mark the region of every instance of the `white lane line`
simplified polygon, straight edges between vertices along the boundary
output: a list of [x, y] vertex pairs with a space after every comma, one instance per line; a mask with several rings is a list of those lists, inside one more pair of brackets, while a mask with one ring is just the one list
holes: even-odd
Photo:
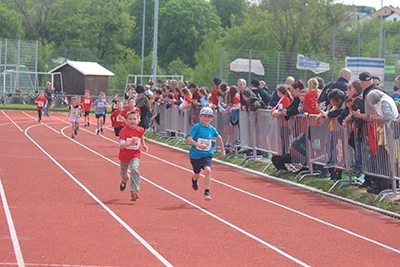
[[[40, 123], [42, 124], [46, 127], [50, 129], [55, 132], [55, 133], [60, 134], [60, 132], [49, 126], [45, 123], [41, 122]], [[36, 121], [37, 119], [34, 117], [30, 115], [23, 111], [22, 112], [22, 113]]]
[[[351, 235], [358, 238], [389, 250], [394, 252], [400, 254], [400, 250], [384, 244], [380, 242], [361, 235], [349, 230], [328, 222], [318, 218], [312, 216], [292, 208], [286, 206], [276, 202], [257, 195], [236, 187], [223, 182], [212, 178], [212, 182], [213, 181], [234, 190], [245, 194], [274, 205], [302, 216], [320, 223], [333, 228]], [[170, 162], [153, 155], [149, 154], [145, 152], [140, 152], [145, 155], [158, 160], [167, 164], [186, 171], [192, 173], [192, 170], [186, 168]], [[105, 136], [101, 135], [99, 136], [111, 142], [118, 144], [118, 142]], [[85, 129], [86, 133], [95, 134], [91, 132]], [[203, 177], [205, 176], [201, 175]]]
[[23, 132], [22, 128], [19, 127], [6, 113], [2, 110], [1, 112], [16, 126], [21, 132]]
[[[162, 256], [152, 247], [139, 235], [126, 223], [109, 208], [88, 189], [77, 179], [56, 160], [31, 137], [28, 133], [29, 129], [40, 125], [34, 125], [29, 127], [25, 131], [25, 136], [29, 139], [50, 159], [63, 171], [76, 183], [91, 197], [101, 206], [117, 221], [130, 233], [137, 239], [141, 242], [141, 244], [147, 248], [152, 254], [166, 266], [174, 266], [170, 263]], [[63, 130], [67, 128], [66, 126]], [[63, 134], [65, 137], [64, 133]]]
[[[29, 263], [24, 264], [27, 266], [36, 266], [53, 267], [120, 267], [118, 266], [112, 266], [94, 265], [80, 265], [62, 264], [43, 264]], [[5, 262], [0, 262], [0, 266], [17, 266], [17, 263]]]
[[[297, 263], [302, 266], [309, 266], [309, 265], [292, 256], [276, 247], [272, 245], [252, 234], [225, 220], [218, 216], [206, 210], [184, 198], [155, 183], [141, 175], [141, 179], [151, 184], [161, 190], [175, 197], [197, 209], [205, 213], [215, 219], [223, 223], [245, 235], [258, 242], [266, 246], [285, 257]], [[61, 131], [64, 137], [65, 137], [82, 147], [104, 159], [109, 162], [119, 167], [120, 165], [116, 162], [95, 151], [88, 147], [73, 139], [66, 135], [65, 136], [64, 130], [68, 127], [64, 127]]]
[[20, 267], [24, 267], [25, 266], [24, 261], [20, 247], [15, 227], [13, 221], [11, 213], [9, 209], [8, 203], [6, 198], [4, 189], [0, 178], [0, 193], [7, 221], [8, 224], [14, 250], [18, 266]]

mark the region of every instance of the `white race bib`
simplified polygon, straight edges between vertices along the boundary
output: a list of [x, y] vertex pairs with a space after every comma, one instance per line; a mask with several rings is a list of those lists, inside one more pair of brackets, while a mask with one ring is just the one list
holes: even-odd
[[85, 99], [84, 102], [86, 104], [90, 104], [90, 99]]
[[[131, 146], [127, 147], [127, 149], [134, 150], [138, 150], [140, 147], [140, 138], [135, 141], [137, 142], [134, 142]], [[129, 143], [130, 142], [134, 139], [132, 138], [127, 138], [126, 141], [127, 142]]]
[[79, 115], [79, 109], [72, 109], [71, 114], [73, 116], [78, 117]]
[[116, 121], [119, 122], [124, 122], [124, 117], [122, 115], [118, 114], [116, 118]]
[[197, 143], [208, 146], [204, 149], [200, 149], [198, 150], [205, 151], [209, 151], [211, 148], [212, 143], [211, 140], [201, 139], [203, 138], [198, 138]]
[[104, 106], [104, 102], [98, 102], [97, 105], [98, 108], [103, 108]]
[[44, 103], [42, 102], [38, 102], [38, 106], [41, 107], [45, 106], [44, 105]]

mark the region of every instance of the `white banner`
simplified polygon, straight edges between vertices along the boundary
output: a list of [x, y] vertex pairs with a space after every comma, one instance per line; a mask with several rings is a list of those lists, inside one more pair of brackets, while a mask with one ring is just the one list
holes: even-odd
[[322, 73], [327, 71], [330, 69], [330, 65], [327, 63], [321, 62], [310, 58], [300, 54], [298, 54], [296, 68], [302, 70], [309, 70], [315, 73], [316, 74]]
[[351, 80], [352, 81], [358, 80], [359, 74], [362, 72], [369, 72], [374, 76], [380, 77], [379, 78], [382, 86], [384, 82], [385, 59], [377, 58], [352, 57], [346, 57], [346, 68], [350, 69], [352, 73]]

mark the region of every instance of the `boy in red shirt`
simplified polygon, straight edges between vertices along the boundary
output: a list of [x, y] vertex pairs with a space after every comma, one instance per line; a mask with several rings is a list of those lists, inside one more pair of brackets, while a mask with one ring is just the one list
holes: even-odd
[[115, 109], [116, 108], [112, 113], [110, 117], [111, 123], [113, 128], [116, 136], [119, 136], [120, 131], [122, 130], [125, 125], [124, 120], [124, 118], [120, 113], [122, 109], [123, 104], [124, 103], [120, 102], [116, 105]]
[[128, 105], [126, 109], [120, 111], [120, 115], [124, 117], [126, 120], [127, 113], [133, 110], [137, 112], [141, 117], [141, 112], [139, 108], [137, 107], [135, 107], [136, 101], [135, 103], [136, 99], [134, 98], [130, 98], [128, 101]]
[[90, 126], [90, 118], [89, 116], [93, 102], [93, 100], [90, 96], [90, 94], [89, 90], [85, 90], [85, 95], [82, 99], [82, 100], [85, 122], [84, 126]]
[[42, 118], [42, 109], [48, 105], [48, 100], [44, 97], [44, 93], [45, 92], [41, 91], [35, 101], [35, 102], [37, 105], [38, 118], [38, 122], [41, 122]]
[[122, 178], [120, 185], [120, 190], [123, 191], [125, 190], [126, 184], [129, 179], [128, 171], [128, 167], [130, 166], [131, 174], [131, 186], [130, 184], [131, 201], [135, 201], [139, 198], [140, 182], [140, 175], [138, 171], [140, 160], [140, 146], [147, 152], [148, 148], [145, 143], [144, 136], [144, 128], [137, 125], [140, 121], [140, 116], [138, 112], [134, 111], [127, 112], [126, 122], [126, 126], [121, 131], [119, 135], [120, 151], [119, 150], [120, 170], [120, 174]]

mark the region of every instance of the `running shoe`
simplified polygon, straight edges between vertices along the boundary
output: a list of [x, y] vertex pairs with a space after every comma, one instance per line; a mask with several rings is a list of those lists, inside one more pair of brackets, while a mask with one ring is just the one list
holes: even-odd
[[77, 133], [77, 129], [74, 129], [74, 134], [77, 135], [78, 131]]
[[131, 201], [136, 201], [139, 197], [139, 195], [137, 191], [132, 191], [131, 194]]
[[120, 191], [124, 191], [126, 187], [126, 183], [127, 182], [121, 181], [120, 186]]
[[104, 133], [103, 128], [100, 129], [100, 130], [103, 135]]
[[193, 176], [192, 179], [192, 187], [196, 192], [198, 189], [198, 180], [193, 180]]
[[87, 126], [90, 126], [90, 122], [89, 123], [88, 121]]
[[207, 190], [204, 194], [204, 200], [208, 201], [211, 200], [210, 192], [208, 191]]
[[99, 135], [100, 131], [98, 130], [96, 130], [96, 134]]
[[75, 138], [75, 136], [76, 135], [72, 134], [71, 138]]

